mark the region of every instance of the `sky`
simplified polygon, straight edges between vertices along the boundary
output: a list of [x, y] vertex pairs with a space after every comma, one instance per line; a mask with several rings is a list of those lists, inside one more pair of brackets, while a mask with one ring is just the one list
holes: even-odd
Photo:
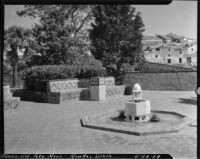
[[[183, 35], [189, 38], [197, 39], [197, 1], [174, 1], [168, 5], [132, 5], [137, 9], [135, 10], [141, 12], [141, 15], [145, 26], [145, 30], [144, 34], [146, 35], [150, 35], [161, 34], [165, 35], [169, 33], [175, 33], [173, 34]], [[18, 25], [26, 27], [30, 27], [34, 25], [34, 23], [37, 23], [38, 21], [34, 19], [32, 19], [28, 17], [19, 17], [16, 15], [16, 11], [19, 10], [23, 9], [23, 5], [5, 5], [5, 23], [4, 21], [5, 28], [7, 28], [12, 25]]]

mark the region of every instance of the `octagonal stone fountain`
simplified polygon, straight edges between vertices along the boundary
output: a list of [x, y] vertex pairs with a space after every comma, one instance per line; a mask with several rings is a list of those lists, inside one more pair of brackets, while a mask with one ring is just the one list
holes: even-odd
[[127, 101], [125, 104], [125, 112], [126, 118], [128, 121], [141, 122], [146, 122], [150, 120], [151, 111], [150, 102], [151, 101], [142, 99], [142, 90], [139, 84], [135, 84], [133, 88], [133, 100]]
[[155, 134], [170, 133], [177, 132], [189, 124], [190, 119], [184, 115], [176, 112], [171, 111], [151, 110], [151, 105], [150, 101], [142, 98], [142, 90], [139, 84], [135, 84], [133, 88], [133, 99], [126, 102], [124, 110], [116, 110], [112, 112], [108, 112], [103, 114], [99, 114], [91, 116], [86, 116], [81, 119], [81, 125], [84, 127], [103, 130], [116, 132], [137, 135], [150, 135]]

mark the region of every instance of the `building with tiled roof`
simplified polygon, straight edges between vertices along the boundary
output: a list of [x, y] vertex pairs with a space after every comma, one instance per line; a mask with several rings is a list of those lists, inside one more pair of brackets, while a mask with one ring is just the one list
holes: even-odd
[[150, 50], [146, 51], [145, 50], [144, 56], [147, 61], [156, 63], [171, 64], [179, 64], [192, 65], [196, 65], [197, 63], [197, 45], [187, 46], [189, 47], [177, 46], [170, 46], [163, 44], [157, 47], [152, 47]]
[[152, 47], [158, 46], [158, 45], [162, 44], [162, 40], [156, 37], [157, 36], [152, 36], [144, 35], [142, 41], [143, 46], [143, 50], [147, 50]]
[[159, 34], [155, 35], [162, 40], [162, 43], [171, 43], [172, 41], [170, 37], [163, 35], [157, 35]]

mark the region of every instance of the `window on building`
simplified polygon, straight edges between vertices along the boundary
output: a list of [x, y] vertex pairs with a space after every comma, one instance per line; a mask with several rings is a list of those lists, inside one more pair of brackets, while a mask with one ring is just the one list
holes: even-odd
[[179, 58], [179, 63], [182, 63], [182, 58]]
[[182, 54], [182, 51], [180, 51], [180, 54]]
[[139, 117], [135, 117], [135, 120], [139, 120]]
[[160, 48], [156, 48], [156, 51], [160, 51]]
[[171, 64], [171, 59], [168, 59], [168, 64]]
[[192, 62], [191, 57], [187, 57], [187, 63], [190, 64]]

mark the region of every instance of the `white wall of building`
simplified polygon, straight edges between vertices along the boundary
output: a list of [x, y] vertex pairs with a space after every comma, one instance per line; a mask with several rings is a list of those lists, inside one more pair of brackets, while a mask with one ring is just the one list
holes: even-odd
[[158, 63], [169, 64], [187, 64], [196, 65], [197, 63], [197, 45], [194, 45], [192, 46], [181, 51], [182, 50], [173, 50], [173, 48], [160, 48], [160, 50], [156, 50], [156, 48], [152, 48], [152, 51], [146, 52], [144, 54], [145, 59], [150, 62]]

